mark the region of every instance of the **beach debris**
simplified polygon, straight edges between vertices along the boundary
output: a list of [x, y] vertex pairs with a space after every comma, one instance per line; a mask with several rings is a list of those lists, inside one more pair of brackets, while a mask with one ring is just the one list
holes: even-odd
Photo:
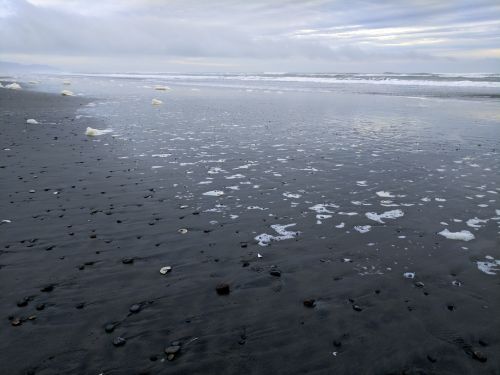
[[307, 299], [303, 301], [303, 305], [306, 307], [310, 308], [314, 308], [316, 304], [314, 299]]
[[156, 85], [155, 84], [154, 89], [160, 91], [165, 91], [170, 90], [170, 87], [162, 85]]
[[152, 105], [161, 105], [163, 102], [161, 100], [157, 99], [152, 99]]
[[12, 221], [8, 219], [4, 219], [0, 221], [0, 225], [4, 224], [8, 224], [12, 223]]
[[35, 125], [40, 123], [36, 120], [34, 119], [33, 119], [27, 119], [26, 122], [27, 124], [31, 124]]
[[407, 272], [403, 273], [403, 276], [406, 278], [410, 279], [414, 279], [416, 274], [413, 272]]
[[451, 232], [447, 229], [444, 229], [444, 230], [438, 233], [439, 234], [449, 239], [456, 240], [469, 241], [474, 239], [475, 237], [472, 233], [467, 230], [463, 230], [458, 232]]
[[21, 90], [22, 88], [18, 83], [14, 82], [13, 83], [5, 85], [5, 88], [10, 89], [17, 90]]
[[120, 347], [125, 345], [126, 343], [126, 339], [120, 336], [118, 336], [113, 339], [113, 345], [116, 347]]
[[387, 211], [381, 214], [378, 214], [374, 212], [369, 212], [364, 215], [369, 219], [383, 224], [386, 223], [381, 219], [395, 219], [404, 216], [404, 212], [400, 209], [396, 209], [396, 210]]
[[167, 274], [168, 273], [172, 270], [172, 267], [170, 266], [165, 266], [160, 269], [160, 273], [163, 275]]
[[36, 306], [36, 310], [41, 311], [45, 309], [45, 303], [38, 303]]
[[263, 256], [259, 253], [257, 253], [257, 257], [259, 258], [263, 258]]
[[132, 264], [134, 262], [134, 258], [123, 258], [122, 261], [123, 264]]
[[182, 229], [178, 229], [178, 233], [182, 234], [186, 234], [188, 231], [188, 229], [184, 228], [180, 228]]
[[230, 288], [229, 284], [225, 283], [219, 283], [216, 287], [216, 291], [218, 295], [228, 295], [230, 292]]
[[424, 287], [424, 283], [420, 281], [416, 282], [415, 281], [414, 285], [419, 288], [423, 288]]
[[267, 246], [273, 241], [280, 241], [294, 238], [298, 236], [301, 232], [295, 232], [286, 230], [286, 228], [297, 225], [293, 223], [291, 224], [283, 225], [277, 224], [271, 225], [271, 228], [277, 232], [279, 236], [276, 236], [264, 233], [259, 235], [255, 237], [255, 241], [256, 240], [260, 246]]
[[104, 129], [102, 130], [89, 127], [87, 127], [85, 133], [85, 135], [90, 137], [97, 136], [101, 135], [106, 134], [112, 131], [111, 129]]
[[29, 301], [30, 301], [30, 298], [28, 297], [24, 297], [24, 298], [20, 300], [16, 303], [18, 307], [23, 307], [27, 306]]
[[62, 90], [61, 93], [62, 96], [74, 96], [74, 93], [72, 91], [66, 90]]

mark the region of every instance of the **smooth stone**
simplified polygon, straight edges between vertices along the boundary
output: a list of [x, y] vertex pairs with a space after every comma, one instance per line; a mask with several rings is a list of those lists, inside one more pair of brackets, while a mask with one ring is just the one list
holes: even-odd
[[280, 277], [281, 276], [281, 272], [278, 270], [272, 270], [268, 273], [271, 273], [269, 274], [276, 277]]
[[178, 345], [172, 345], [166, 348], [165, 349], [165, 353], [168, 354], [174, 354], [174, 355], [178, 353], [179, 352], [181, 347]]
[[123, 264], [132, 264], [134, 261], [134, 259], [132, 258], [123, 258], [122, 261]]
[[352, 307], [354, 310], [359, 312], [363, 310], [362, 309], [359, 305], [355, 304], [353, 304]]
[[105, 332], [109, 333], [113, 332], [116, 326], [114, 323], [110, 323], [105, 325]]

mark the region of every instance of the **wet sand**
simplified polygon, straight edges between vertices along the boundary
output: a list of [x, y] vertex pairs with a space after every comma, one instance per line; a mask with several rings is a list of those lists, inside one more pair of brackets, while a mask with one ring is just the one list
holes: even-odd
[[[210, 207], [225, 211], [220, 205], [239, 202], [227, 185], [237, 185], [235, 174], [251, 175], [252, 167], [234, 169], [260, 158], [279, 157], [280, 145], [257, 139], [262, 151], [250, 148], [222, 148], [231, 164], [224, 164], [226, 181], [197, 185], [207, 176], [215, 177], [219, 171], [203, 164], [204, 176], [195, 165], [188, 173], [176, 163], [153, 169], [150, 160], [123, 158], [123, 140], [108, 134], [97, 139], [84, 136], [86, 126], [104, 130], [110, 126], [106, 118], [76, 118], [76, 113], [93, 99], [0, 89], [1, 141], [0, 181], [1, 206], [0, 229], [0, 316], [3, 323], [0, 332], [2, 374], [461, 374], [500, 374], [500, 307], [498, 274], [489, 275], [479, 270], [476, 263], [490, 254], [498, 260], [498, 223], [492, 219], [500, 205], [495, 200], [483, 208], [458, 200], [463, 188], [454, 179], [417, 179], [443, 164], [476, 153], [487, 168], [498, 171], [498, 154], [485, 155], [476, 144], [468, 143], [469, 150], [429, 146], [434, 152], [411, 154], [403, 152], [380, 163], [381, 169], [374, 179], [367, 174], [371, 167], [356, 162], [349, 171], [331, 169], [325, 176], [310, 169], [329, 170], [333, 164], [349, 164], [350, 158], [332, 160], [327, 153], [315, 153], [312, 146], [306, 155], [288, 161], [298, 168], [285, 177], [272, 170], [269, 179], [249, 192], [237, 219], [226, 215], [214, 221]], [[489, 220], [478, 232], [462, 223], [452, 232], [468, 229], [478, 237], [471, 242], [453, 241], [437, 234], [446, 227], [434, 224], [444, 185], [451, 206], [466, 213], [463, 221], [478, 216]], [[365, 210], [379, 214], [400, 208], [405, 212], [403, 218], [372, 220], [364, 216]], [[378, 202], [389, 199], [416, 206], [346, 206], [350, 201]], [[203, 130], [190, 135], [192, 144], [221, 141], [211, 133], [203, 139]], [[200, 113], [204, 116], [227, 109], [214, 98]], [[418, 197], [405, 197], [403, 181], [415, 179], [414, 189], [423, 193]], [[255, 238], [261, 233], [291, 238], [259, 244]], [[151, 142], [137, 143], [138, 152], [151, 149]], [[297, 210], [292, 202], [304, 195], [308, 198]], [[229, 294], [217, 292], [221, 283], [229, 284]], [[498, 174], [486, 190], [497, 191]], [[185, 110], [194, 99], [173, 104]], [[471, 192], [481, 176], [471, 174]], [[269, 226], [297, 224], [277, 231]], [[36, 118], [41, 125], [25, 124], [28, 118]], [[175, 115], [169, 118], [172, 128], [179, 124]], [[166, 275], [159, 272], [165, 265], [173, 268]], [[295, 135], [304, 137], [304, 129], [294, 128]], [[354, 228], [371, 226], [364, 235]], [[274, 142], [283, 136], [270, 130]], [[224, 190], [224, 196], [202, 193]], [[264, 123], [267, 112], [255, 116]], [[428, 195], [434, 208], [426, 209]], [[372, 183], [378, 181], [372, 189], [362, 187]], [[358, 215], [347, 215], [355, 207]], [[268, 122], [280, 120], [279, 113]]]

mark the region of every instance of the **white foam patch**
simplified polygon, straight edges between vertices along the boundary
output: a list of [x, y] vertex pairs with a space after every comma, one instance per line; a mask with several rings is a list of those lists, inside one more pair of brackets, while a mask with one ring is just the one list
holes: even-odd
[[210, 191], [203, 193], [203, 195], [208, 196], [216, 196], [216, 197], [224, 195], [224, 192], [220, 190], [212, 190], [214, 191]]
[[10, 89], [17, 90], [21, 90], [22, 88], [19, 84], [14, 82], [14, 83], [9, 84], [5, 85], [5, 88]]
[[151, 103], [153, 104], [151, 105], [161, 105], [163, 102], [161, 100], [153, 98]]
[[112, 129], [104, 129], [102, 130], [89, 127], [87, 127], [85, 133], [85, 135], [90, 136], [97, 136], [105, 134], [112, 132]]
[[326, 214], [335, 213], [327, 208], [338, 208], [340, 207], [334, 204], [317, 204], [309, 208], [309, 209], [314, 211], [318, 214]]
[[480, 261], [476, 262], [478, 269], [485, 273], [485, 274], [492, 275], [496, 275], [497, 272], [500, 271], [500, 260], [496, 260], [489, 256], [485, 258], [489, 259], [486, 261]]
[[299, 194], [286, 192], [282, 194], [284, 196], [288, 198], [293, 198], [297, 199], [301, 197], [301, 194]]
[[153, 154], [150, 156], [157, 158], [165, 158], [171, 156], [171, 154]]
[[450, 232], [448, 229], [444, 229], [444, 230], [438, 233], [439, 234], [449, 239], [456, 240], [469, 241], [474, 239], [475, 237], [472, 233], [466, 230], [463, 230], [459, 232]]
[[386, 223], [381, 219], [395, 219], [404, 216], [404, 212], [401, 210], [397, 209], [395, 210], [387, 211], [381, 214], [378, 214], [374, 212], [369, 212], [364, 215], [369, 219], [383, 224]]
[[268, 246], [271, 242], [275, 241], [279, 241], [296, 238], [301, 232], [288, 231], [287, 228], [296, 225], [296, 223], [291, 223], [293, 224], [283, 225], [277, 224], [271, 225], [271, 228], [278, 233], [278, 236], [264, 233], [259, 235], [255, 237], [255, 241], [256, 240], [260, 246]]
[[372, 227], [369, 225], [366, 225], [362, 226], [355, 226], [354, 229], [360, 233], [366, 233], [370, 231]]
[[474, 228], [480, 228], [484, 226], [482, 225], [480, 224], [482, 223], [487, 223], [488, 221], [488, 219], [483, 220], [476, 217], [466, 221], [467, 226]]
[[36, 120], [34, 119], [33, 119], [27, 119], [26, 122], [27, 124], [31, 124], [35, 125], [40, 123]]
[[62, 96], [74, 96], [74, 93], [72, 91], [66, 90], [62, 90], [61, 93]]
[[242, 174], [236, 174], [234, 175], [233, 175], [225, 177], [225, 178], [229, 180], [234, 179], [241, 179], [246, 177]]
[[396, 196], [391, 193], [386, 191], [380, 191], [376, 192], [376, 195], [380, 196], [378, 197], [387, 198], [393, 198]]
[[406, 272], [402, 274], [404, 275], [403, 276], [406, 278], [410, 279], [414, 279], [415, 277], [415, 273], [413, 272]]

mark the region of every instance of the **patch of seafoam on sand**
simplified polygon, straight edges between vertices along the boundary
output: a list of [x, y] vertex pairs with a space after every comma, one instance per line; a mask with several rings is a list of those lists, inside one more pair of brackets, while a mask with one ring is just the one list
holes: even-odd
[[404, 216], [404, 212], [400, 209], [396, 209], [396, 210], [387, 211], [381, 214], [378, 214], [374, 212], [369, 212], [364, 215], [369, 219], [383, 224], [386, 223], [381, 219], [395, 219]]
[[28, 124], [30, 124], [35, 125], [40, 123], [37, 120], [33, 119], [27, 119], [26, 122]]
[[438, 233], [439, 234], [449, 239], [456, 240], [469, 241], [474, 239], [475, 237], [472, 233], [466, 230], [464, 230], [457, 232], [451, 232], [447, 229], [445, 229]]
[[90, 137], [106, 134], [112, 132], [112, 129], [97, 129], [89, 127], [87, 127], [85, 133], [86, 136], [92, 136]]
[[496, 259], [495, 259], [491, 256], [486, 256], [487, 261], [478, 261], [476, 262], [478, 269], [485, 273], [485, 274], [492, 275], [496, 275], [496, 272], [500, 271], [500, 260]]
[[18, 83], [14, 82], [13, 83], [5, 85], [5, 88], [10, 89], [17, 90], [21, 90], [22, 88]]
[[288, 231], [286, 228], [297, 225], [293, 223], [291, 224], [283, 225], [277, 224], [271, 225], [271, 228], [279, 234], [277, 236], [264, 233], [259, 235], [255, 237], [255, 241], [256, 240], [260, 246], [268, 246], [271, 242], [275, 241], [279, 241], [296, 238], [301, 232]]
[[224, 195], [224, 192], [220, 190], [212, 190], [214, 191], [210, 191], [203, 193], [203, 195], [208, 196], [214, 196], [216, 197]]
[[355, 226], [354, 229], [360, 233], [366, 233], [370, 231], [371, 230], [371, 226], [369, 225], [365, 225], [363, 226]]

